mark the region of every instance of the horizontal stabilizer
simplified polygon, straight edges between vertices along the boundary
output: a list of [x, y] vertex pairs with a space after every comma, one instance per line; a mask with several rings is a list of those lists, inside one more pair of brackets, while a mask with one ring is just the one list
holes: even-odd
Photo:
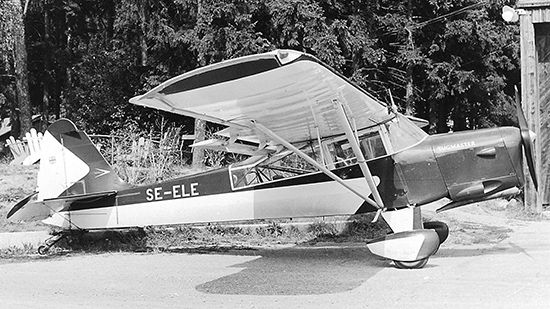
[[37, 192], [25, 198], [17, 203], [9, 212], [7, 216], [9, 220], [14, 222], [27, 221], [39, 221], [47, 218], [58, 212], [66, 210], [74, 202], [84, 202], [116, 194], [115, 190], [107, 192], [101, 192], [89, 194], [75, 195], [68, 197], [63, 197], [44, 200], [36, 200]]
[[52, 212], [40, 201], [36, 201], [37, 191], [18, 202], [8, 213], [7, 218], [11, 221], [35, 221], [42, 220], [50, 216]]

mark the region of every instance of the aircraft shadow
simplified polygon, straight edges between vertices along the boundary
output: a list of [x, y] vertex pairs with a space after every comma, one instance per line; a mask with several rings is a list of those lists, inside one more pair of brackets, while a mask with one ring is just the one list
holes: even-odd
[[486, 246], [474, 248], [470, 248], [466, 247], [462, 248], [440, 248], [438, 252], [431, 259], [439, 258], [458, 257], [473, 257], [486, 255], [499, 254], [512, 254], [523, 253], [528, 255], [524, 249], [517, 245], [509, 241], [505, 241], [497, 244], [487, 244]]
[[260, 258], [233, 266], [244, 269], [240, 272], [211, 281], [197, 286], [196, 291], [212, 294], [259, 295], [311, 295], [344, 292], [356, 288], [384, 268], [389, 266], [389, 261], [374, 256], [366, 247], [310, 247], [298, 246], [290, 248], [274, 250], [260, 250], [255, 252]]
[[[313, 295], [337, 293], [353, 290], [361, 285], [384, 268], [393, 267], [390, 261], [373, 255], [365, 246], [353, 246], [349, 247], [344, 244], [340, 246], [303, 246], [274, 250], [266, 250], [242, 251], [235, 254], [256, 255], [262, 256], [254, 260], [232, 266], [244, 269], [237, 273], [227, 276], [196, 286], [197, 291], [210, 294], [257, 295]], [[501, 244], [478, 248], [442, 248], [430, 259], [434, 261], [439, 258], [460, 257], [471, 257], [495, 254], [514, 254], [522, 252], [520, 247], [511, 243]], [[439, 266], [428, 263], [427, 268]]]

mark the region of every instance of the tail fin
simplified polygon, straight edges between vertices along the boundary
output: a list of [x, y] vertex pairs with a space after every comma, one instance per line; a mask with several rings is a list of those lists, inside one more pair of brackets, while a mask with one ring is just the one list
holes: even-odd
[[88, 194], [109, 191], [116, 191], [130, 186], [118, 177], [114, 171], [91, 141], [87, 134], [82, 131], [78, 131], [74, 123], [66, 119], [60, 119], [48, 127], [42, 141], [42, 154], [40, 164], [40, 170], [38, 174], [38, 200], [50, 199], [65, 196]]

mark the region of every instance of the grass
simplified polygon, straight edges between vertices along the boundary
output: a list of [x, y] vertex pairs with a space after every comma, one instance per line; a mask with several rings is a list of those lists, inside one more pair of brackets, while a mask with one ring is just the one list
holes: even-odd
[[13, 232], [26, 231], [47, 230], [48, 228], [40, 222], [15, 223], [7, 221], [6, 217], [10, 209], [20, 200], [33, 193], [36, 188], [36, 179], [38, 171], [38, 166], [13, 166], [6, 163], [0, 163], [0, 232]]
[[21, 246], [12, 246], [5, 248], [0, 248], [0, 259], [18, 257], [27, 257], [27, 256], [36, 254], [37, 250], [38, 249], [34, 246], [26, 243]]
[[195, 250], [204, 251], [224, 251], [228, 249], [253, 249], [259, 247], [300, 244], [309, 245], [327, 241], [338, 242], [364, 242], [387, 233], [385, 224], [369, 225], [373, 214], [354, 215], [350, 220], [345, 222], [332, 220], [324, 221], [318, 219], [310, 224], [291, 224], [281, 221], [269, 221], [259, 224], [224, 225], [220, 224], [168, 226], [159, 226], [142, 229], [114, 230], [71, 235], [56, 245], [64, 250], [90, 252], [121, 251], [142, 252]]

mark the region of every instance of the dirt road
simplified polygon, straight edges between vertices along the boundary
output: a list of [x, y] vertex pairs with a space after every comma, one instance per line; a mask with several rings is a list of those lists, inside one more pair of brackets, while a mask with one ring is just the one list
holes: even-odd
[[550, 308], [550, 223], [514, 220], [484, 216], [474, 212], [468, 220], [483, 218], [514, 229], [509, 238], [497, 244], [445, 244], [423, 270], [401, 270], [393, 268], [390, 262], [375, 257], [361, 244], [318, 244], [314, 246], [297, 246], [274, 250], [235, 251], [225, 254], [153, 254], [119, 253], [92, 255], [71, 255], [13, 263], [0, 263], [0, 302], [3, 308], [291, 308]]

